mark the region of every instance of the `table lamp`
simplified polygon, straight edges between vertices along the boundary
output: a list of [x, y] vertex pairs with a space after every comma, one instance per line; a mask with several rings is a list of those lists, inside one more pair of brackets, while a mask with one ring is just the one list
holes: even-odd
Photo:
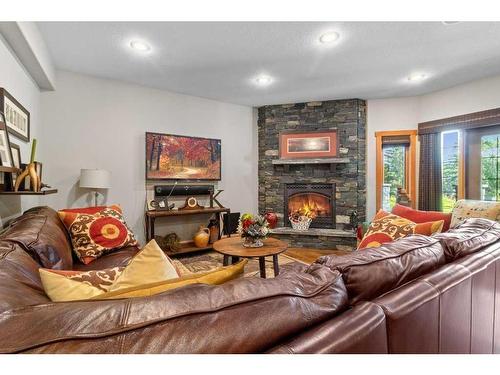
[[100, 169], [81, 169], [80, 180], [80, 188], [94, 189], [95, 205], [97, 207], [98, 201], [99, 189], [108, 189], [110, 186], [110, 178], [111, 174], [109, 171]]

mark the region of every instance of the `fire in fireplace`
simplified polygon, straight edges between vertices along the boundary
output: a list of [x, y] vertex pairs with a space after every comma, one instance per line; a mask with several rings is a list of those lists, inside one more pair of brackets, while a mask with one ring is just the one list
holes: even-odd
[[335, 184], [296, 183], [285, 185], [285, 198], [284, 217], [285, 226], [291, 226], [288, 216], [295, 213], [308, 214], [312, 217], [311, 227], [322, 228], [335, 228]]

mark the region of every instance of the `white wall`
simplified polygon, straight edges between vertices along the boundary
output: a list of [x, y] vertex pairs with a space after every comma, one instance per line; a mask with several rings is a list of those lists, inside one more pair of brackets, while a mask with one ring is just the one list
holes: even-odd
[[[31, 138], [38, 138], [40, 134], [40, 92], [38, 87], [34, 82], [29, 74], [25, 70], [0, 34], [0, 87], [4, 88], [11, 94], [30, 112], [31, 124]], [[12, 218], [19, 215], [22, 211], [38, 204], [43, 204], [43, 199], [37, 197], [21, 196], [0, 196], [0, 224], [4, 225]], [[25, 162], [29, 161], [30, 153], [30, 144], [14, 137], [10, 135], [10, 142], [20, 145], [21, 151], [21, 161]], [[38, 156], [37, 160], [41, 160]]]
[[385, 130], [402, 130], [415, 129], [418, 123], [419, 101], [417, 97], [410, 97], [406, 98], [383, 99], [377, 100], [369, 100], [367, 104], [367, 187], [367, 219], [370, 220], [374, 216], [376, 209], [376, 155], [375, 132]]
[[496, 76], [471, 82], [436, 92], [416, 97], [368, 100], [367, 107], [367, 158], [368, 162], [367, 169], [367, 219], [371, 218], [375, 213], [376, 202], [375, 191], [375, 131], [417, 129], [418, 123], [495, 108], [500, 107], [500, 76]]
[[[56, 209], [88, 205], [88, 192], [78, 187], [80, 168], [103, 168], [112, 172], [112, 187], [108, 190], [107, 203], [118, 203], [123, 207], [126, 220], [139, 238], [143, 240], [143, 218], [146, 197], [145, 188], [145, 131], [217, 138], [222, 139], [222, 180], [217, 187], [225, 190], [220, 196], [223, 204], [235, 211], [257, 212], [257, 131], [255, 114], [253, 108], [167, 92], [119, 82], [59, 71], [57, 75], [57, 91], [42, 94], [42, 118], [45, 125], [41, 138], [44, 181], [59, 189], [59, 194], [46, 197], [49, 205]], [[170, 226], [169, 230], [182, 230], [184, 226], [180, 227]], [[194, 229], [188, 230], [190, 236]], [[200, 224], [206, 224], [205, 218]]]

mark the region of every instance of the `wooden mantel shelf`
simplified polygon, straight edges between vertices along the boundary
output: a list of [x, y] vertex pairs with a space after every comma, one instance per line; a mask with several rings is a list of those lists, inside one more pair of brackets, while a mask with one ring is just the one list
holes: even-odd
[[286, 171], [288, 171], [290, 165], [318, 164], [330, 164], [332, 171], [337, 164], [343, 164], [350, 163], [350, 158], [340, 158], [336, 157], [334, 158], [318, 158], [296, 159], [276, 159], [272, 160], [272, 165], [284, 165]]
[[313, 159], [310, 158], [306, 159], [276, 159], [272, 160], [272, 165], [287, 165], [294, 164], [292, 165], [305, 164], [330, 164], [349, 163], [351, 159], [347, 158], [317, 158]]

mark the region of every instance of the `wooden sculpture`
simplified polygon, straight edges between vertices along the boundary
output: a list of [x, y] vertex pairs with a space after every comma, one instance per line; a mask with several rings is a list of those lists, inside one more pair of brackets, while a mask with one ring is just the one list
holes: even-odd
[[36, 139], [33, 139], [30, 162], [26, 167], [24, 171], [16, 178], [15, 185], [15, 192], [19, 191], [19, 188], [22, 182], [28, 177], [30, 177], [31, 187], [34, 192], [39, 192], [41, 188], [41, 182], [39, 177], [36, 172], [35, 163]]

